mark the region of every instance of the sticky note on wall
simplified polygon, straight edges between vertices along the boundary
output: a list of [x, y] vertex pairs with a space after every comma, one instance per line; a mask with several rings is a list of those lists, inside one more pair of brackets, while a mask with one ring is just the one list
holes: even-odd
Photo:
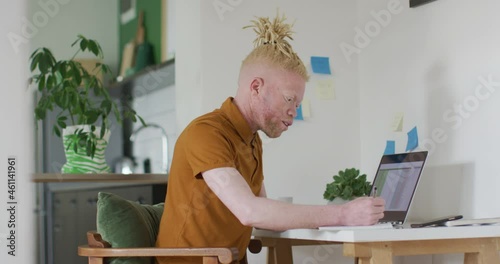
[[403, 127], [404, 114], [403, 112], [399, 112], [395, 114], [394, 119], [392, 125], [392, 131], [397, 132], [401, 132]]
[[327, 100], [331, 100], [335, 99], [335, 93], [334, 84], [332, 79], [323, 79], [321, 80], [317, 80], [316, 83], [316, 93], [319, 99]]
[[297, 114], [295, 118], [293, 119], [298, 120], [304, 120], [302, 109], [302, 103], [297, 109]]
[[311, 64], [313, 73], [320, 74], [331, 74], [329, 59], [328, 57], [323, 57], [311, 56]]
[[301, 106], [302, 113], [304, 118], [306, 118], [311, 117], [310, 106], [310, 101], [308, 99], [304, 98], [302, 101]]
[[393, 140], [387, 140], [386, 143], [386, 147], [384, 151], [384, 155], [396, 154], [395, 153], [395, 141]]
[[418, 135], [417, 128], [416, 126], [410, 130], [407, 134], [408, 135], [408, 139], [406, 149], [406, 151], [410, 151], [416, 149], [418, 146]]

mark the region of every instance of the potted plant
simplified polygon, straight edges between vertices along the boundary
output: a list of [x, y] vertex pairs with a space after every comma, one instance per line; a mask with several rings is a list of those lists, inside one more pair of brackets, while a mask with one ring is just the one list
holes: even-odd
[[[48, 48], [42, 47], [35, 50], [30, 57], [30, 69], [33, 74], [30, 79], [30, 84], [35, 85], [40, 95], [35, 107], [34, 113], [36, 121], [45, 119], [48, 111], [57, 111], [56, 121], [53, 125], [53, 132], [58, 136], [63, 138], [67, 161], [62, 168], [62, 173], [90, 173], [111, 172], [104, 159], [104, 153], [110, 134], [110, 126], [109, 119], [113, 114], [120, 125], [122, 121], [122, 116], [115, 101], [111, 97], [100, 79], [95, 76], [100, 73], [104, 76], [111, 75], [109, 66], [102, 63], [96, 63], [94, 69], [89, 71], [74, 59], [79, 53], [90, 52], [98, 59], [103, 60], [103, 52], [97, 41], [78, 35], [77, 39], [70, 47], [76, 47], [76, 51], [72, 58], [65, 60], [56, 60]], [[123, 118], [129, 118], [133, 123], [139, 119], [144, 126], [144, 121], [130, 106], [126, 105], [122, 109]]]
[[333, 201], [334, 199], [351, 200], [358, 197], [369, 195], [371, 188], [371, 183], [366, 180], [366, 174], [360, 175], [360, 171], [354, 168], [347, 169], [338, 172], [338, 175], [334, 175], [331, 183], [326, 184], [326, 189], [323, 195], [324, 199], [329, 201]]

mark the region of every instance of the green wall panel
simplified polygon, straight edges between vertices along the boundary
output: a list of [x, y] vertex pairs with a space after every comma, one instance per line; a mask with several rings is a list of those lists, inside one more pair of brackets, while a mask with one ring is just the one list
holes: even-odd
[[[144, 12], [144, 23], [146, 35], [146, 40], [153, 45], [154, 51], [155, 64], [159, 64], [161, 61], [161, 16], [162, 12], [161, 11], [162, 7], [161, 0], [136, 0], [136, 17], [125, 24], [121, 24], [120, 17], [120, 13], [118, 18], [119, 22], [119, 38], [120, 60], [120, 66], [121, 64], [121, 58], [125, 44], [134, 39], [136, 34], [139, 13], [142, 9]], [[121, 10], [121, 2], [118, 0], [118, 10]]]

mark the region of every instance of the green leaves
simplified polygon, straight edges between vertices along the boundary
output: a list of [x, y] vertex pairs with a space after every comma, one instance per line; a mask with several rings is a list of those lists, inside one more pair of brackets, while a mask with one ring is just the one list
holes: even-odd
[[360, 197], [369, 194], [371, 188], [371, 184], [365, 179], [367, 178], [366, 174], [360, 175], [359, 170], [353, 168], [349, 169], [345, 169], [344, 171], [339, 171], [338, 174], [333, 176], [333, 182], [327, 184], [326, 189], [323, 195], [324, 199], [331, 201], [335, 198], [339, 197], [345, 200], [351, 200], [356, 197]]
[[79, 43], [79, 47], [82, 52], [89, 51], [95, 55], [96, 57], [103, 58], [103, 53], [100, 45], [97, 41], [90, 39], [88, 39], [81, 35], [78, 35], [78, 37], [76, 41], [72, 43], [72, 47]]
[[39, 91], [43, 91], [43, 90], [45, 87], [45, 75], [42, 75], [38, 80], [38, 89]]
[[107, 125], [105, 123], [106, 118], [103, 118], [103, 126], [101, 126], [100, 134], [100, 138], [103, 138], [105, 134]]
[[36, 107], [35, 110], [35, 114], [36, 120], [41, 120], [45, 118], [46, 114], [45, 108]]
[[84, 38], [80, 40], [80, 48], [83, 52], [84, 51], [86, 50], [88, 41]]
[[53, 133], [55, 134], [59, 137], [61, 137], [61, 131], [57, 125], [54, 125], [53, 128]]
[[74, 137], [69, 142], [71, 143], [67, 146], [66, 150], [72, 148], [75, 153], [79, 153], [79, 151], [83, 148], [85, 152], [85, 156], [86, 155], [93, 158], [95, 154], [98, 141], [102, 136], [98, 138], [94, 133], [96, 127], [92, 125], [91, 127], [91, 131], [86, 131], [82, 128], [75, 130], [74, 134], [69, 136]]
[[61, 116], [59, 117], [58, 117], [57, 121], [57, 125], [60, 127], [64, 129], [65, 127], [66, 129], [66, 123], [65, 123], [67, 119], [67, 117], [65, 116]]
[[103, 100], [101, 103], [100, 108], [104, 110], [104, 114], [105, 112], [107, 116], [109, 114], [111, 110], [113, 105], [111, 101], [107, 100]]
[[100, 56], [101, 53], [99, 45], [94, 41], [90, 40], [92, 41], [88, 41], [88, 49], [96, 56]]
[[91, 110], [86, 111], [85, 116], [86, 116], [86, 120], [85, 123], [88, 124], [94, 124], [98, 119], [101, 113], [99, 110], [95, 109], [91, 109]]
[[45, 74], [50, 71], [55, 63], [55, 59], [51, 52], [46, 48], [40, 48], [36, 50], [35, 50], [30, 57], [31, 62], [30, 65], [30, 69], [33, 73], [37, 68], [42, 74]]
[[111, 74], [112, 72], [108, 65], [100, 63], [96, 63], [96, 68], [99, 68], [100, 67], [103, 73], [106, 74]]
[[33, 74], [30, 79], [39, 92], [38, 100], [34, 110], [35, 120], [42, 120], [46, 118], [47, 111], [58, 111], [56, 120], [53, 126], [53, 133], [60, 137], [63, 129], [70, 125], [85, 124], [90, 124], [95, 131], [97, 125], [101, 126], [98, 136], [93, 133], [81, 131], [74, 132], [79, 142], [71, 147], [76, 151], [81, 147], [85, 148], [86, 154], [93, 157], [97, 146], [97, 140], [103, 137], [109, 128], [108, 118], [112, 111], [120, 125], [123, 118], [128, 118], [135, 122], [139, 119], [144, 126], [144, 121], [133, 109], [127, 108], [121, 113], [102, 82], [95, 76], [100, 73], [104, 76], [112, 74], [109, 66], [99, 62], [95, 64], [95, 68], [87, 70], [80, 62], [73, 60], [80, 52], [89, 52], [99, 59], [103, 59], [103, 53], [101, 47], [97, 41], [78, 35], [76, 40], [70, 45], [76, 49], [75, 55], [68, 60], [56, 60], [50, 50], [44, 47], [36, 49], [30, 56], [30, 69]]

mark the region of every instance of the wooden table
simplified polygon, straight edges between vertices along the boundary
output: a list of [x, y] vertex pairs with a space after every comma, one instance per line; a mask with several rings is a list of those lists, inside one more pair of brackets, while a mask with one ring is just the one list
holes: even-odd
[[278, 232], [263, 230], [254, 230], [253, 236], [262, 240], [264, 246], [269, 247], [268, 264], [293, 264], [292, 251], [292, 246], [299, 245], [312, 245], [343, 244], [343, 255], [358, 258], [360, 264], [393, 264], [393, 256], [425, 255], [434, 254], [465, 253], [464, 264], [500, 264], [500, 225], [486, 226], [443, 227], [391, 229], [367, 229], [332, 231], [312, 229], [300, 229]]

